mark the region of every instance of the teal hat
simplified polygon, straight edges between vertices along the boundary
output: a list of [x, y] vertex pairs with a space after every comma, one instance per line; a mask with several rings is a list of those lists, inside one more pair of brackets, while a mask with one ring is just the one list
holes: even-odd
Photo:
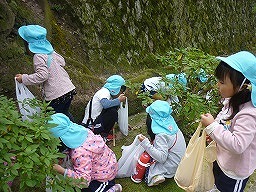
[[179, 128], [178, 127], [174, 119], [171, 115], [172, 111], [172, 109], [169, 103], [165, 101], [159, 100], [155, 100], [150, 106], [146, 108], [146, 111], [150, 116], [152, 120], [151, 128], [153, 133], [155, 134], [164, 133], [171, 135], [176, 134]]
[[[166, 79], [167, 78], [170, 80], [174, 80], [172, 79], [177, 78], [179, 83], [183, 86], [186, 87], [187, 85], [187, 81], [186, 74], [185, 73], [182, 73], [178, 74], [170, 74], [166, 75]], [[171, 83], [169, 86], [172, 87]]]
[[199, 80], [203, 83], [205, 83], [208, 79], [206, 72], [205, 73], [204, 69], [201, 68], [198, 75]]
[[58, 126], [51, 128], [50, 132], [51, 131], [55, 137], [59, 137], [66, 146], [72, 149], [74, 149], [82, 145], [85, 141], [88, 135], [88, 130], [84, 127], [75, 123], [71, 122], [69, 118], [65, 115], [61, 113], [56, 113], [51, 116], [52, 120], [49, 121], [49, 123], [56, 124]]
[[47, 31], [45, 28], [38, 25], [26, 25], [28, 26], [23, 26], [18, 29], [18, 32], [21, 37], [28, 43], [29, 50], [33, 53], [49, 54], [53, 52], [53, 48], [50, 42], [46, 39]]
[[120, 92], [121, 86], [125, 84], [125, 80], [119, 75], [113, 75], [109, 77], [106, 81], [105, 85], [103, 87], [107, 88], [110, 92], [111, 95], [116, 95]]
[[256, 59], [255, 55], [247, 51], [241, 51], [239, 52], [234, 54], [227, 57], [215, 57], [226, 63], [234, 69], [242, 73], [251, 83], [252, 88], [251, 99], [254, 106], [255, 108], [256, 106]]

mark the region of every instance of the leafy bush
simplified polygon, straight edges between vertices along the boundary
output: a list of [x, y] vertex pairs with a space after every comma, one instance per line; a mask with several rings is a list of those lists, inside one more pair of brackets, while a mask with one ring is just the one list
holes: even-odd
[[[74, 191], [72, 185], [80, 183], [71, 179], [67, 179], [60, 175], [56, 176], [56, 172], [52, 170], [53, 163], [57, 163], [57, 159], [64, 156], [60, 153], [59, 154], [57, 147], [60, 142], [58, 138], [53, 137], [49, 130], [55, 124], [49, 124], [47, 123], [52, 113], [46, 103], [35, 100], [31, 101], [31, 106], [39, 106], [41, 110], [40, 114], [37, 114], [31, 117], [32, 121], [22, 121], [21, 116], [17, 110], [16, 104], [12, 99], [8, 99], [4, 96], [0, 96], [0, 158], [0, 185], [3, 191], [12, 191], [7, 182], [16, 181], [17, 184], [12, 187], [19, 188], [18, 191], [28, 191], [37, 188], [44, 188], [44, 192], [46, 187], [52, 187], [53, 191], [63, 191], [64, 187], [68, 191]], [[48, 183], [49, 186], [45, 186], [46, 176], [52, 179]]]
[[[184, 132], [187, 141], [193, 133], [197, 126], [201, 114], [209, 112], [215, 115], [218, 110], [219, 97], [215, 86], [217, 82], [213, 75], [217, 64], [217, 61], [214, 56], [207, 54], [200, 50], [195, 48], [186, 48], [184, 49], [176, 49], [167, 53], [166, 55], [162, 56], [157, 56], [157, 58], [166, 69], [170, 69], [174, 74], [185, 73], [187, 78], [188, 83], [185, 89], [176, 79], [171, 82], [164, 76], [168, 74], [161, 74], [163, 81], [168, 84], [172, 82], [173, 86], [171, 89], [158, 90], [158, 94], [165, 100], [171, 96], [177, 96], [179, 101], [176, 103], [174, 102], [171, 104], [173, 108], [173, 115], [180, 128]], [[149, 93], [139, 93], [138, 98], [142, 99], [142, 105], [148, 105], [155, 101], [151, 98]], [[208, 80], [205, 82], [201, 82], [199, 79], [199, 74], [203, 75], [202, 70], [204, 71], [207, 76]], [[139, 92], [139, 85], [135, 83], [131, 90]]]

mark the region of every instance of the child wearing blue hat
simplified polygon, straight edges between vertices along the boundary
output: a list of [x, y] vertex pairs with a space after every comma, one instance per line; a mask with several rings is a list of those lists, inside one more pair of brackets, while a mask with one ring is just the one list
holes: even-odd
[[221, 61], [214, 72], [218, 80], [218, 87], [220, 95], [224, 99], [222, 111], [219, 113], [215, 119], [209, 113], [201, 115], [201, 122], [209, 136], [217, 143], [217, 159], [213, 165], [213, 172], [215, 179], [215, 184], [214, 188], [220, 191], [230, 192], [232, 191], [243, 192], [250, 175], [255, 171], [256, 167], [256, 56], [247, 51], [241, 51], [227, 57], [216, 57]]
[[[139, 140], [141, 141], [141, 145], [154, 161], [154, 163], [150, 165], [145, 178], [148, 186], [154, 186], [165, 181], [165, 178], [170, 178], [174, 177], [176, 171], [179, 163], [184, 155], [186, 149], [186, 145], [184, 137], [182, 133], [178, 127], [174, 119], [171, 115], [172, 109], [168, 102], [159, 100], [155, 100], [150, 106], [146, 108], [146, 112], [150, 115], [151, 121], [147, 126], [148, 134], [150, 135], [150, 139], [149, 139], [142, 135], [139, 136]], [[153, 144], [150, 143], [153, 142]]]
[[38, 25], [26, 25], [28, 26], [23, 26], [18, 29], [18, 33], [23, 39], [25, 43], [26, 50], [28, 54], [33, 54], [33, 61], [35, 73], [31, 74], [16, 74], [16, 79], [17, 81], [26, 85], [42, 85], [43, 95], [44, 99], [48, 102], [50, 102], [50, 106], [58, 113], [63, 113], [70, 117], [72, 121], [73, 119], [72, 115], [68, 111], [72, 100], [74, 95], [76, 94], [75, 87], [71, 81], [68, 74], [64, 68], [65, 64], [65, 60], [62, 56], [55, 52], [50, 42], [46, 39], [47, 31], [45, 28]]
[[95, 93], [93, 97], [87, 105], [84, 117], [82, 121], [82, 125], [86, 127], [91, 129], [95, 134], [101, 134], [105, 138], [108, 136], [116, 121], [118, 121], [118, 107], [120, 106], [120, 102], [124, 102], [126, 99], [124, 92], [126, 88], [125, 84], [125, 80], [119, 75], [111, 75], [106, 81], [105, 85], [99, 90]]
[[59, 173], [65, 176], [75, 178], [84, 178], [88, 183], [88, 188], [82, 189], [82, 192], [100, 191], [105, 192], [115, 192], [113, 191], [121, 192], [123, 187], [119, 184], [115, 184], [115, 178], [117, 173], [118, 167], [116, 157], [113, 151], [106, 145], [101, 136], [97, 135], [94, 135], [92, 131], [82, 126], [72, 122], [70, 120], [67, 116], [61, 113], [57, 113], [51, 116], [52, 120], [48, 121], [51, 123], [56, 124], [56, 127], [51, 128], [51, 131], [55, 137], [58, 137], [68, 148], [73, 167], [73, 169], [64, 169], [61, 165], [55, 164], [52, 168]]
[[[141, 86], [141, 92], [149, 92], [151, 97], [154, 99], [158, 99], [163, 100], [162, 96], [159, 93], [159, 91], [165, 92], [166, 89], [170, 89], [173, 85], [174, 81], [177, 79], [180, 84], [185, 87], [187, 86], [187, 81], [185, 73], [181, 73], [179, 74], [169, 74], [165, 76], [168, 80], [173, 81], [168, 85], [164, 82], [162, 77], [152, 77], [145, 80]], [[172, 101], [178, 102], [178, 98], [175, 96], [171, 96], [169, 99]]]

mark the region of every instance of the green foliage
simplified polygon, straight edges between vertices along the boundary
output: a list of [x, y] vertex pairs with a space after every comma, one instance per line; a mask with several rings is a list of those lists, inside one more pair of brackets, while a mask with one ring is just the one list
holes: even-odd
[[[217, 91], [215, 88], [217, 83], [213, 75], [217, 62], [214, 56], [207, 54], [200, 50], [195, 48], [186, 48], [184, 49], [176, 49], [167, 53], [166, 55], [162, 56], [157, 56], [157, 58], [166, 68], [170, 68], [174, 74], [185, 73], [187, 80], [187, 87], [185, 88], [176, 80], [169, 80], [164, 76], [168, 74], [161, 74], [162, 80], [167, 84], [172, 84], [173, 86], [167, 89], [166, 88], [158, 90], [158, 94], [160, 94], [163, 100], [167, 100], [171, 96], [177, 96], [179, 102], [172, 102], [173, 114], [180, 128], [184, 132], [187, 141], [193, 133], [196, 127], [201, 114], [209, 112], [213, 114], [216, 114], [218, 110], [218, 101], [219, 99]], [[140, 85], [135, 83], [132, 87], [130, 84], [131, 89], [138, 94], [138, 98], [142, 100], [142, 105], [146, 106], [152, 103], [155, 100], [151, 98], [149, 93], [139, 93]], [[202, 74], [200, 69], [203, 69], [207, 75], [208, 80], [205, 82], [201, 82], [199, 78], [199, 74]]]
[[40, 106], [41, 112], [30, 117], [31, 121], [26, 120], [22, 121], [21, 116], [17, 110], [15, 102], [11, 99], [8, 100], [5, 96], [0, 96], [0, 158], [0, 173], [1, 177], [0, 181], [0, 185], [3, 191], [10, 191], [9, 186], [7, 184], [8, 181], [18, 180], [19, 191], [27, 191], [36, 187], [45, 185], [46, 176], [50, 177], [52, 182], [48, 182], [48, 185], [51, 185], [53, 189], [57, 189], [61, 191], [66, 188], [69, 191], [74, 191], [72, 186], [77, 185], [81, 182], [73, 179], [65, 179], [60, 175], [56, 176], [56, 174], [52, 168], [53, 164], [56, 163], [58, 158], [64, 156], [58, 152], [57, 147], [60, 141], [51, 134], [49, 130], [55, 124], [48, 124], [48, 120], [50, 120], [50, 115], [53, 113], [46, 102], [41, 102], [38, 100], [31, 100], [30, 105], [32, 107]]

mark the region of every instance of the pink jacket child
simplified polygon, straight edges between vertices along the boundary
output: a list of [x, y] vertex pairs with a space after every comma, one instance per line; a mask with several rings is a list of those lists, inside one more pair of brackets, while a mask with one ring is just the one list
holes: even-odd
[[214, 72], [218, 80], [218, 88], [220, 95], [224, 100], [224, 106], [221, 112], [215, 118], [209, 113], [201, 115], [201, 121], [211, 139], [215, 141], [217, 145], [217, 159], [213, 165], [213, 172], [215, 180], [215, 186], [219, 191], [228, 192], [243, 192], [250, 175], [256, 170], [256, 75], [256, 59], [255, 55], [247, 51], [241, 51], [227, 57], [216, 57], [221, 61]]
[[105, 192], [118, 191], [122, 191], [122, 186], [119, 184], [115, 184], [115, 178], [117, 173], [118, 167], [116, 157], [114, 153], [105, 143], [100, 135], [94, 135], [92, 131], [82, 126], [75, 123], [71, 122], [67, 116], [61, 113], [56, 113], [51, 116], [52, 120], [48, 122], [58, 125], [50, 130], [57, 137], [68, 147], [70, 156], [73, 166], [73, 170], [64, 168], [56, 163], [52, 168], [59, 173], [65, 176], [75, 178], [84, 178], [88, 183], [88, 188], [81, 189], [83, 192], [92, 191], [100, 191]]

